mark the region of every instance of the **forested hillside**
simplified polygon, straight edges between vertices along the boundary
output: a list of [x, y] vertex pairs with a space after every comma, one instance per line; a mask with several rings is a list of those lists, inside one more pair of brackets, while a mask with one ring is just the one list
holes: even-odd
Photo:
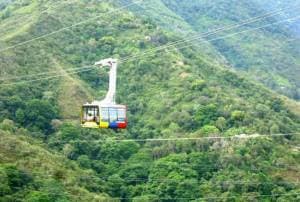
[[[154, 52], [153, 48], [162, 46], [181, 39], [183, 33], [165, 27], [150, 16], [137, 14], [136, 7], [124, 7], [128, 2], [80, 0], [62, 1], [16, 1], [0, 1], [0, 182], [0, 201], [193, 201], [256, 201], [298, 201], [300, 192], [299, 175], [300, 162], [299, 143], [300, 124], [299, 105], [279, 95], [246, 76], [238, 74], [225, 65], [226, 59], [214, 45], [207, 43], [208, 48], [187, 43]], [[129, 128], [124, 131], [97, 130], [82, 129], [79, 125], [80, 106], [85, 102], [105, 95], [108, 80], [106, 72], [95, 68], [78, 72], [73, 69], [88, 66], [99, 60], [110, 57], [117, 58], [123, 61], [119, 64], [117, 102], [128, 105]], [[171, 141], [146, 141], [155, 138], [175, 138]], [[257, 138], [233, 138], [246, 136], [240, 134], [258, 134]], [[181, 26], [188, 26], [193, 33], [195, 28], [186, 22]], [[193, 138], [176, 142], [176, 138]], [[145, 9], [144, 1], [140, 6]]]
[[231, 32], [219, 33], [207, 39], [243, 30], [264, 25], [268, 23], [279, 21], [285, 19], [294, 19], [282, 24], [278, 24], [258, 30], [256, 30], [224, 39], [212, 42], [212, 44], [229, 62], [233, 67], [242, 72], [250, 79], [260, 82], [280, 93], [295, 99], [299, 99], [300, 74], [299, 51], [299, 15], [298, 17], [300, 1], [253, 0], [249, 1], [227, 0], [208, 1], [204, 0], [190, 0], [184, 1], [162, 0], [167, 7], [192, 26], [195, 31], [202, 33], [228, 25], [239, 23], [252, 17], [258, 16], [265, 13], [280, 9], [284, 9], [277, 15], [265, 18], [258, 22], [243, 26], [240, 28], [229, 31]]
[[[227, 65], [228, 64], [242, 73], [250, 79], [260, 82], [272, 89], [280, 93], [295, 99], [299, 100], [299, 63], [298, 59], [299, 51], [299, 15], [298, 17], [300, 2], [294, 1], [277, 1], [273, 0], [257, 1], [256, 0], [246, 1], [227, 0], [211, 1], [200, 0], [192, 1], [154, 0], [132, 9], [136, 14], [149, 17], [155, 19], [156, 23], [165, 29], [176, 31], [184, 36], [188, 40], [196, 34], [204, 34], [210, 31], [240, 23], [251, 18], [282, 9], [283, 10], [275, 15], [265, 17], [260, 20], [229, 31], [218, 32], [214, 34], [210, 34], [209, 37], [204, 37], [207, 41], [213, 40], [211, 44], [206, 43], [201, 40], [194, 40], [193, 43], [201, 47], [203, 53], [213, 53], [215, 60]], [[274, 25], [262, 29], [250, 31], [243, 34], [237, 35], [220, 40], [214, 41], [213, 39], [225, 36], [230, 34], [265, 25], [269, 23], [275, 23]], [[285, 19], [293, 19], [284, 23], [276, 24], [277, 22]]]

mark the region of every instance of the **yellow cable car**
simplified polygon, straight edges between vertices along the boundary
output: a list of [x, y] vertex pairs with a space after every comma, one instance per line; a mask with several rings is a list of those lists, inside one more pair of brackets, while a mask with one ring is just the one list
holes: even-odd
[[124, 105], [108, 105], [102, 104], [102, 105], [96, 102], [90, 104], [88, 103], [82, 106], [82, 117], [81, 124], [82, 122], [82, 127], [89, 128], [103, 128], [120, 129], [124, 129], [127, 127], [126, 106]]
[[127, 126], [127, 119], [126, 115], [127, 107], [124, 105], [120, 105], [115, 103], [116, 86], [117, 74], [117, 60], [109, 58], [109, 59], [102, 60], [94, 64], [104, 68], [106, 66], [110, 67], [109, 80], [109, 89], [107, 93], [105, 98], [101, 101], [94, 101], [91, 103], [84, 104], [82, 107], [81, 116], [81, 126], [85, 128], [102, 128], [121, 129], [125, 129]]

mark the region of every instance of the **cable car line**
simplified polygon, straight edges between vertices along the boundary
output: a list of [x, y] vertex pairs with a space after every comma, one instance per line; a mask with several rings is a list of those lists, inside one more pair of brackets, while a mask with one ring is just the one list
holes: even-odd
[[36, 79], [21, 81], [16, 82], [12, 83], [4, 83], [0, 85], [1, 86], [8, 86], [22, 84], [31, 83], [33, 82], [46, 80], [53, 79], [61, 77], [65, 77], [71, 75], [80, 73], [85, 72], [91, 71], [94, 67], [90, 68], [88, 68], [84, 70], [73, 71], [73, 72], [61, 74], [56, 75], [47, 77], [40, 78]]
[[[48, 8], [41, 11], [40, 11], [39, 15], [40, 15], [47, 12], [48, 11], [53, 8], [54, 8], [56, 7], [51, 7], [57, 2], [51, 2], [53, 3], [49, 3]], [[30, 15], [28, 16], [22, 16], [22, 18], [25, 17], [26, 19], [22, 22], [23, 24], [31, 22], [34, 18], [35, 16]], [[14, 24], [16, 23], [14, 21], [13, 23], [9, 23], [9, 25]], [[60, 6], [59, 3], [58, 5]]]
[[73, 24], [69, 26], [64, 27], [46, 34], [21, 42], [11, 46], [5, 47], [7, 48], [0, 49], [0, 53], [1, 52], [18, 47], [32, 42], [37, 40], [45, 38], [58, 33], [68, 30], [72, 28], [89, 22], [97, 19], [103, 16], [104, 15], [112, 14], [113, 13], [118, 12], [126, 8], [139, 3], [143, 1], [144, 0], [140, 0], [138, 1], [133, 1], [133, 2], [126, 5], [113, 10], [114, 11], [109, 11], [105, 13], [95, 16], [90, 18]]
[[[247, 32], [256, 30], [261, 29], [268, 27], [272, 25], [279, 24], [288, 21], [295, 20], [300, 18], [300, 16], [296, 16], [298, 17], [286, 19], [284, 20], [269, 24], [259, 27], [246, 30], [238, 32], [237, 32], [223, 36], [211, 39], [202, 42], [205, 42], [203, 43], [210, 42], [223, 39], [232, 37], [236, 35], [245, 33]], [[185, 43], [186, 42], [192, 42], [188, 40], [187, 41], [178, 43], [171, 46], [167, 47], [164, 49], [157, 50], [157, 51], [161, 51], [166, 49], [169, 48], [175, 47], [178, 49], [178, 50], [193, 46], [195, 45], [193, 44], [192, 44], [180, 47], [177, 47], [176, 46], [176, 45]], [[153, 52], [149, 54], [141, 55], [147, 57], [152, 56], [156, 54], [156, 51]], [[130, 58], [126, 60], [122, 60], [121, 62], [125, 62], [130, 61], [133, 59], [139, 58], [140, 57], [136, 57], [134, 58]], [[196, 40], [195, 38], [194, 40]]]
[[[202, 184], [207, 183], [212, 184], [217, 186], [222, 184], [241, 185], [279, 185], [277, 184], [284, 185], [288, 185], [292, 184], [298, 186], [300, 185], [299, 178], [297, 181], [289, 182], [283, 182], [285, 181], [279, 182], [260, 182], [242, 181], [221, 181], [217, 182], [203, 181], [196, 179], [189, 178], [187, 179], [162, 179], [164, 178], [158, 179], [126, 179], [121, 178], [122, 181], [127, 182], [138, 182], [151, 183], [156, 182], [160, 183], [171, 182], [178, 182], [183, 183], [184, 181], [185, 180], [197, 182], [197, 183]], [[92, 179], [99, 179], [104, 181], [108, 181], [109, 179], [93, 177]]]
[[300, 135], [300, 132], [296, 132], [294, 133], [277, 134], [263, 135], [255, 134], [249, 135], [251, 134], [246, 135], [246, 134], [231, 136], [218, 136], [198, 137], [188, 137], [184, 138], [184, 137], [179, 138], [173, 137], [175, 138], [157, 138], [137, 139], [116, 139], [88, 140], [68, 141], [60, 141], [60, 143], [102, 143], [117, 142], [115, 143], [122, 142], [169, 142], [184, 141], [188, 141], [209, 140], [230, 140], [230, 141], [234, 140], [238, 140], [245, 139], [243, 140], [252, 139], [263, 138], [280, 137], [284, 137], [291, 136]]
[[[221, 27], [211, 31], [209, 31], [205, 33], [196, 34], [189, 37], [190, 39], [188, 40], [194, 40], [203, 38], [208, 36], [213, 35], [220, 32], [227, 31], [246, 25], [253, 23], [266, 18], [276, 15], [286, 9], [282, 9], [275, 11], [248, 19], [239, 23], [227, 26]], [[152, 49], [152, 51], [156, 51], [154, 50], [159, 49], [166, 47], [171, 46], [180, 42], [184, 42], [187, 40], [185, 39], [181, 39], [176, 41], [175, 41], [165, 45], [158, 47]], [[149, 50], [144, 52], [144, 54], [145, 54], [150, 51], [151, 51], [151, 49]], [[295, 9], [299, 8], [299, 6], [295, 6], [297, 7], [292, 7]], [[134, 57], [132, 56], [127, 56], [130, 57]], [[127, 59], [126, 57], [123, 59]]]
[[[154, 158], [152, 161], [145, 162], [143, 161], [139, 162], [136, 162], [136, 160], [132, 162], [131, 160], [123, 161], [125, 160], [118, 161], [114, 160], [109, 162], [106, 162], [105, 159], [97, 159], [103, 161], [104, 164], [106, 165], [111, 163], [113, 164], [128, 165], [134, 166], [135, 165], [142, 165], [140, 164], [147, 165], [155, 165], [156, 161], [157, 162]], [[241, 170], [246, 169], [241, 166], [239, 167], [234, 166], [236, 165], [223, 165], [220, 163], [216, 163], [212, 165], [200, 165], [202, 166], [197, 165], [198, 168], [213, 168], [221, 170], [226, 168], [226, 166], [233, 166], [234, 169], [239, 169]], [[271, 165], [273, 169], [283, 169], [298, 170], [300, 169], [296, 166], [292, 164], [282, 164], [278, 165]], [[98, 141], [96, 142], [92, 140], [93, 141], [87, 141], [82, 140], [78, 141], [67, 141], [51, 142], [55, 144], [62, 143], [76, 143], [80, 142], [89, 143], [97, 143]], [[253, 167], [247, 168], [247, 170], [254, 171], [260, 171], [266, 168], [260, 166], [265, 166], [263, 165], [256, 165]], [[189, 164], [190, 162], [177, 162], [175, 163], [182, 164]], [[300, 134], [300, 133], [292, 133], [288, 134], [285, 135], [297, 134]]]
[[[281, 181], [272, 182], [268, 182], [242, 181], [212, 181], [214, 182], [208, 181], [204, 181], [197, 179], [190, 178], [184, 179], [169, 179], [159, 178], [161, 179], [155, 178], [154, 179], [148, 178], [150, 179], [146, 178], [145, 179], [141, 178], [133, 179], [127, 178], [121, 178], [122, 181], [127, 182], [143, 182], [147, 183], [156, 182], [179, 182], [177, 181], [183, 182], [183, 180], [193, 180], [198, 182], [199, 183], [203, 183], [220, 184], [226, 184], [245, 185], [255, 185], [268, 184], [272, 185], [285, 184], [285, 185], [290, 184], [300, 185], [299, 179], [296, 179], [296, 181], [289, 182]], [[106, 181], [109, 180], [109, 177], [104, 178], [95, 176], [89, 176], [86, 178], [91, 179], [98, 179]], [[54, 175], [46, 175], [50, 177]]]
[[[250, 29], [226, 35], [221, 37], [215, 38], [205, 41], [204, 40], [205, 43], [208, 42], [214, 41], [226, 38], [229, 38], [233, 36], [251, 31], [252, 31], [268, 27], [273, 25], [282, 23], [288, 21], [295, 20], [299, 18], [299, 16], [291, 18], [290, 18], [273, 23], [268, 24], [263, 26]], [[153, 55], [157, 53], [155, 52], [150, 52], [146, 54], [141, 53], [141, 55], [137, 55], [132, 57], [133, 58], [121, 59], [120, 62], [122, 63], [135, 59], [152, 56]], [[52, 77], [43, 78], [32, 80], [27, 81], [26, 83], [27, 83], [44, 80], [44, 79], [48, 80], [52, 78], [67, 76], [67, 74], [63, 74], [63, 75]], [[0, 84], [0, 86], [3, 85], [13, 85], [22, 83], [24, 82], [14, 82], [10, 83]], [[177, 47], [177, 49], [181, 49], [193, 46], [193, 44], [184, 46], [180, 47]], [[171, 46], [170, 46], [159, 49], [161, 51], [168, 48], [173, 47], [175, 47], [177, 44], [174, 44]], [[79, 70], [81, 69], [85, 69], [87, 67], [85, 66], [80, 68], [75, 68]], [[2, 80], [7, 80], [4, 78], [0, 78], [0, 82]], [[183, 40], [180, 40], [179, 44], [181, 44], [184, 42], [181, 42]], [[26, 75], [26, 77], [30, 77], [30, 75]], [[47, 73], [39, 73], [42, 74], [49, 74]], [[186, 41], [190, 42], [188, 39]]]
[[[241, 185], [239, 186], [246, 185], [275, 185], [273, 186], [288, 185], [292, 184], [298, 187], [299, 183], [299, 179], [298, 178], [296, 182], [283, 182], [285, 181], [279, 182], [273, 182], [275, 183], [269, 182], [264, 182], [234, 181], [221, 181], [215, 182], [207, 181], [203, 181], [203, 183], [207, 183], [211, 185], [217, 186], [228, 185]], [[241, 198], [245, 198], [249, 197], [248, 195], [244, 196], [245, 195], [239, 196], [241, 195], [237, 195], [233, 196], [222, 196], [218, 197], [218, 196], [214, 197], [186, 198], [156, 198], [156, 200], [197, 200], [202, 199], [200, 200], [217, 199], [227, 199], [239, 197]], [[300, 195], [300, 191], [296, 193], [275, 194], [260, 194], [255, 196], [251, 195], [251, 197], [257, 198], [268, 197], [292, 196], [296, 196]], [[107, 197], [107, 199], [124, 200], [128, 200], [137, 199], [137, 197], [134, 198], [126, 197], [119, 198], [115, 197]], [[93, 176], [93, 177], [90, 176], [87, 178], [92, 179], [97, 179], [105, 181], [109, 179], [109, 178], [104, 179], [100, 177]], [[167, 181], [160, 181], [156, 180], [158, 181], [145, 181], [146, 183], [157, 182], [169, 182]], [[120, 179], [124, 182], [134, 182], [129, 180], [124, 179]], [[43, 174], [42, 176], [47, 177], [52, 177], [55, 175], [47, 175]], [[192, 179], [184, 179], [185, 180], [194, 180]], [[182, 179], [177, 179], [179, 180], [177, 181], [184, 180]], [[71, 192], [67, 192], [68, 195]], [[202, 182], [200, 181], [196, 180], [198, 181], [196, 182]], [[63, 194], [67, 194], [65, 193], [60, 193]], [[34, 173], [32, 174], [36, 174], [38, 173]], [[140, 181], [135, 181], [138, 182]], [[140, 196], [141, 197], [144, 195]]]
[[[296, 193], [278, 194], [269, 194], [251, 195], [252, 196], [247, 195], [243, 195], [227, 196], [223, 196], [217, 197], [219, 196], [212, 197], [208, 197], [190, 198], [171, 198], [173, 197], [165, 198], [158, 198], [154, 197], [155, 201], [160, 200], [158, 201], [165, 200], [171, 200], [175, 201], [182, 200], [202, 200], [206, 201], [210, 199], [226, 199], [243, 198], [247, 198], [247, 197], [251, 198], [255, 198], [272, 197], [289, 196], [296, 196], [300, 195], [300, 191]], [[144, 197], [142, 196], [144, 195], [133, 198], [127, 197], [120, 198], [116, 197], [107, 197], [107, 200], [136, 200], [140, 197]]]
[[[177, 198], [170, 197], [166, 198], [158, 197], [158, 198], [154, 196], [154, 201], [159, 201], [166, 200], [170, 201], [170, 200], [174, 201], [187, 200], [191, 201], [194, 200], [202, 200], [207, 201], [213, 199], [226, 199], [245, 198], [257, 198], [272, 197], [291, 196], [298, 196], [300, 195], [300, 191], [295, 193], [275, 194], [271, 194], [247, 195], [243, 195], [227, 196], [223, 196], [217, 197], [219, 196], [211, 197], [207, 197], [191, 198], [185, 197], [184, 199], [183, 197]], [[130, 197], [120, 197], [122, 198], [114, 197], [102, 197], [101, 199], [105, 201], [126, 200], [133, 200], [138, 201], [140, 197], [147, 197], [147, 195], [140, 195], [142, 196]], [[61, 196], [66, 196], [64, 195], [70, 196], [75, 194], [68, 191], [64, 191], [63, 193], [56, 193], [56, 195]], [[46, 193], [47, 196], [51, 194], [52, 193]], [[152, 199], [145, 198], [149, 201]], [[141, 201], [145, 201], [144, 199]]]
[[[116, 164], [125, 165], [138, 165], [145, 164], [150, 165], [155, 164], [156, 161], [153, 158], [153, 161], [147, 162], [130, 162], [130, 160], [126, 161], [123, 160], [119, 161], [114, 160], [110, 162], [106, 162], [105, 159], [101, 159], [104, 163], [105, 164], [110, 164], [111, 162]], [[298, 167], [290, 164], [282, 164], [278, 165], [272, 165], [273, 168], [280, 169], [297, 169], [298, 171]], [[224, 167], [229, 165], [224, 165], [217, 163], [213, 165], [215, 166], [209, 165], [203, 165], [199, 166], [198, 164], [198, 167], [203, 168], [210, 168], [222, 169], [226, 168]], [[259, 164], [258, 166], [253, 167], [249, 168], [246, 169], [249, 170], [254, 171], [258, 171], [265, 168], [260, 168]], [[188, 164], [191, 162], [181, 162], [178, 164]], [[243, 169], [243, 167], [233, 167], [239, 169]], [[283, 167], [284, 166], [286, 167]]]
[[[149, 178], [121, 178], [122, 181], [127, 182], [148, 182], [146, 183], [155, 182], [175, 182], [185, 180], [193, 180], [199, 182], [205, 183], [220, 184], [227, 184], [248, 185], [269, 184], [279, 185], [277, 184], [291, 184], [300, 185], [300, 179], [295, 177], [294, 181], [285, 181], [265, 182], [252, 181], [240, 180], [228, 180], [224, 181], [224, 180], [213, 179], [213, 181], [208, 181], [200, 179], [194, 178], [179, 179], [175, 178], [171, 179], [162, 177], [158, 178], [151, 178], [147, 177]], [[92, 176], [75, 176], [84, 179], [97, 179], [101, 180], [106, 181], [110, 179], [110, 177]], [[40, 175], [46, 177], [53, 177], [56, 175], [50, 174], [45, 174], [45, 172], [34, 172], [31, 174], [36, 175]], [[256, 179], [254, 180], [258, 180], [260, 179]]]
[[[131, 56], [126, 57], [121, 59], [120, 61], [122, 62], [130, 60], [141, 57], [148, 54], [153, 52], [153, 53], [157, 51], [167, 49], [165, 48], [173, 47], [176, 45], [191, 41], [196, 40], [204, 36], [200, 35], [202, 36], [197, 35], [199, 36], [198, 38], [182, 39], [176, 41], [169, 44], [154, 48], [149, 50], [142, 53]], [[25, 77], [31, 77], [38, 76], [50, 73], [52, 72], [42, 72], [44, 73], [40, 73], [31, 75], [25, 75], [17, 77], [7, 78], [0, 78], [0, 81], [15, 79], [17, 79]], [[290, 18], [284, 20], [269, 24], [266, 25], [261, 27], [250, 29], [240, 32], [235, 33], [238, 34], [249, 31], [263, 28], [267, 26], [268, 26], [280, 23], [291, 20], [294, 18]], [[221, 38], [211, 39], [207, 41], [203, 41], [204, 43], [216, 40], [223, 39], [223, 37]], [[83, 69], [86, 67], [80, 67], [78, 68], [73, 68], [76, 69]], [[233, 36], [236, 34], [234, 33], [232, 34], [234, 34]], [[234, 25], [237, 26], [239, 25]], [[242, 25], [241, 23], [240, 25]], [[72, 70], [71, 68], [70, 70]], [[66, 71], [68, 71], [67, 69]]]
[[[199, 43], [205, 43], [231, 37], [236, 35], [244, 33], [261, 29], [274, 25], [284, 23], [282, 22], [287, 22], [298, 19], [300, 18], [300, 16], [295, 16], [297, 17], [290, 18], [272, 23], [266, 24], [266, 25], [241, 31], [230, 34], [224, 36], [211, 39], [201, 42]], [[188, 39], [184, 41], [181, 41], [177, 43], [172, 44], [157, 50], [150, 51], [146, 54], [143, 54], [137, 55], [131, 58], [126, 59], [126, 58], [121, 60], [121, 62], [125, 62], [130, 61], [133, 59], [135, 59], [141, 57], [145, 55], [148, 57], [153, 55], [156, 54], [157, 51], [161, 51], [167, 49], [167, 48], [176, 47], [176, 45], [181, 44], [183, 44], [187, 42], [191, 42], [198, 39], [202, 38], [202, 36], [200, 36], [200, 37], [192, 39]], [[180, 49], [181, 49], [195, 45], [193, 44], [190, 45], [177, 48]], [[149, 54], [151, 55], [148, 55]]]
[[[281, 9], [277, 11], [275, 11], [265, 14], [261, 16], [256, 16], [258, 17], [251, 18], [241, 23], [229, 26], [226, 26], [218, 29], [211, 32], [205, 33], [200, 36], [200, 38], [204, 36], [206, 35], [204, 34], [212, 34], [225, 30], [225, 31], [242, 26], [243, 25], [248, 24], [261, 18], [270, 17], [270, 15], [273, 15], [279, 12], [281, 12], [287, 8], [283, 9]], [[154, 51], [162, 50], [168, 47], [175, 46], [173, 45], [178, 44], [181, 42], [187, 42], [187, 41], [199, 39], [199, 37], [195, 39], [193, 39], [191, 38], [187, 40], [182, 39], [163, 46], [151, 49], [140, 54], [134, 55], [129, 57], [129, 56], [122, 59], [121, 61], [127, 61], [137, 57], [138, 56], [140, 57]], [[19, 79], [17, 78], [36, 76], [34, 75], [25, 75], [27, 76], [14, 77], [11, 79]], [[6, 79], [7, 78], [0, 78], [0, 81], [6, 80], [10, 80], [10, 78]], [[36, 74], [37, 76], [46, 74], [48, 73], [39, 73], [41, 74]], [[213, 39], [209, 41], [211, 41], [220, 39], [219, 37], [218, 39]], [[37, 80], [38, 81], [42, 79]], [[50, 78], [45, 78], [48, 79]]]
[[[223, 181], [222, 180], [218, 181], [218, 179], [215, 179], [215, 181], [207, 181], [195, 178], [178, 179], [174, 178], [173, 179], [160, 177], [162, 178], [122, 178], [120, 179], [124, 182], [143, 182], [147, 183], [156, 182], [176, 182], [180, 181], [183, 182], [183, 180], [192, 180], [202, 184], [203, 183], [210, 183], [215, 185], [220, 184], [225, 184], [246, 185], [256, 185], [267, 184], [274, 185], [283, 184], [287, 185], [289, 184], [300, 185], [300, 179], [298, 179], [298, 178], [293, 181], [283, 181], [267, 182], [247, 181], [238, 180], [238, 181], [229, 180]], [[79, 178], [84, 179], [97, 179], [101, 180], [106, 181], [110, 179], [110, 177], [90, 176], [79, 176]], [[43, 172], [34, 172], [31, 174], [36, 175], [40, 175], [44, 177], [55, 177], [55, 175], [42, 173]]]
[[[24, 75], [20, 76], [14, 76], [5, 78], [1, 78], [0, 76], [0, 81], [15, 80], [25, 78], [29, 78], [38, 76], [54, 74], [57, 74], [57, 71], [49, 71], [47, 72], [43, 72], [35, 74]], [[78, 70], [89, 69], [93, 66], [90, 65], [88, 66], [86, 66], [74, 68], [65, 69], [63, 70], [67, 72], [71, 71], [70, 72]]]
[[[45, 38], [52, 35], [69, 29], [73, 27], [80, 26], [78, 25], [84, 24], [90, 21], [97, 19], [105, 14], [117, 12], [124, 9], [134, 5], [139, 5], [137, 4], [143, 2], [143, 0], [138, 0], [140, 1], [133, 2], [121, 7], [114, 10], [91, 18], [81, 21], [69, 26], [61, 28], [55, 31], [39, 36], [23, 42], [18, 43], [14, 45], [1, 49], [0, 48], [0, 52], [2, 52], [16, 47], [21, 46], [40, 39]], [[277, 14], [285, 10], [298, 8], [300, 6], [296, 5], [298, 6], [288, 7], [272, 11], [263, 15], [248, 19], [249, 20], [253, 20], [258, 21], [254, 19], [265, 17], [264, 18], [272, 16]], [[239, 24], [235, 24], [237, 25], [231, 25], [234, 26], [239, 26]], [[216, 31], [220, 29], [224, 29], [225, 28], [220, 28], [216, 30], [214, 31]], [[243, 22], [245, 23], [247, 20]]]

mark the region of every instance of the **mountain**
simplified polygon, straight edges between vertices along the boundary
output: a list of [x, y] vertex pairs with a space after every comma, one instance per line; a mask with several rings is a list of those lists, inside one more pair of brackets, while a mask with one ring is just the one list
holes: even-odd
[[[233, 1], [223, 1], [223, 0], [211, 2], [205, 1], [163, 1], [158, 0], [145, 3], [132, 9], [137, 15], [147, 16], [155, 20], [157, 24], [166, 29], [175, 31], [181, 33], [188, 40], [195, 36], [227, 26], [235, 25], [251, 18], [282, 9], [278, 14], [228, 31], [224, 31], [205, 37], [210, 43], [200, 40], [191, 41], [201, 47], [201, 51], [215, 57], [215, 62], [219, 62], [234, 68], [247, 77], [254, 80], [262, 83], [268, 87], [282, 94], [295, 99], [299, 99], [299, 64], [298, 60], [299, 50], [299, 18], [297, 19], [276, 24], [278, 22], [289, 18], [293, 18], [297, 17], [298, 5], [296, 1], [257, 1], [253, 0], [248, 2]], [[218, 38], [234, 33], [240, 32], [257, 27], [264, 26], [271, 23], [275, 24], [262, 29], [254, 30], [222, 39], [218, 40], [213, 39]], [[124, 4], [129, 1], [121, 1]]]
[[[295, 99], [299, 99], [300, 74], [299, 55], [299, 32], [300, 20], [297, 18], [296, 20], [274, 25], [266, 28], [253, 31], [220, 40], [214, 41], [211, 43], [227, 60], [231, 66], [240, 71], [248, 78], [258, 81], [282, 94]], [[165, 6], [174, 13], [186, 23], [190, 25], [195, 32], [202, 33], [216, 29], [220, 27], [232, 25], [257, 16], [276, 10], [283, 9], [283, 11], [278, 14], [230, 31], [228, 32], [222, 32], [207, 38], [208, 40], [228, 34], [255, 27], [263, 26], [269, 23], [275, 23], [285, 19], [298, 17], [299, 5], [300, 1], [283, 1], [267, 0], [259, 1], [253, 0], [249, 1], [227, 0], [208, 1], [202, 0], [190, 1], [178, 1], [162, 0]]]
[[[300, 124], [299, 105], [228, 67], [227, 60], [214, 44], [207, 42], [205, 47], [197, 44], [183, 48], [187, 43], [149, 54], [145, 52], [183, 38], [182, 34], [163, 23], [150, 16], [137, 13], [136, 7], [119, 9], [127, 2], [71, 0], [54, 3], [50, 1], [13, 1], [2, 8], [0, 14], [0, 97], [1, 177], [6, 180], [6, 186], [0, 187], [0, 200], [39, 201], [55, 188], [63, 198], [47, 198], [43, 201], [77, 201], [76, 197], [83, 195], [89, 201], [113, 200], [132, 201], [172, 201], [179, 199], [185, 201], [224, 197], [228, 199], [252, 201], [256, 199], [291, 201], [297, 199], [300, 188], [295, 179], [299, 174], [299, 140]], [[82, 67], [109, 56], [121, 59], [129, 57], [128, 61], [121, 61], [119, 67], [117, 101], [128, 105], [129, 129], [121, 132], [81, 129], [78, 123], [81, 103], [104, 96], [107, 88], [107, 75], [104, 70], [92, 69], [86, 72], [75, 73], [69, 69]], [[251, 139], [228, 139], [245, 134], [279, 135], [277, 133], [292, 133], [285, 137], [261, 136]], [[146, 138], [197, 138], [193, 141], [141, 141]], [[180, 22], [191, 30], [187, 34], [196, 33], [194, 26], [179, 17]], [[13, 179], [9, 172], [18, 173], [21, 183], [10, 183]], [[53, 176], [48, 178], [42, 173], [44, 169]], [[177, 14], [167, 7], [163, 7], [173, 16]], [[225, 139], [204, 139], [216, 135]], [[65, 77], [47, 78], [60, 75]], [[71, 26], [82, 21], [78, 26]], [[115, 141], [120, 138], [126, 141]], [[68, 28], [52, 33], [65, 27]]]

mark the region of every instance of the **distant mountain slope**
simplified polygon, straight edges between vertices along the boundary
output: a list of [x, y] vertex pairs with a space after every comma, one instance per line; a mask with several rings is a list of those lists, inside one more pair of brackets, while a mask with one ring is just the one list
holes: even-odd
[[[291, 17], [299, 14], [299, 6], [300, 1], [290, 0], [281, 1], [271, 0], [256, 0], [257, 4], [262, 6], [265, 10], [269, 10], [270, 11], [281, 8], [290, 8], [282, 12], [282, 14], [278, 17], [279, 19], [283, 17]], [[290, 29], [295, 32], [298, 37], [300, 37], [300, 19], [299, 19], [292, 22], [288, 24], [289, 29]]]
[[[235, 68], [244, 72], [252, 79], [262, 82], [267, 86], [283, 94], [296, 99], [300, 99], [299, 88], [300, 84], [299, 43], [298, 35], [299, 25], [299, 19], [295, 22], [289, 23], [285, 23], [256, 31], [252, 31], [242, 35], [238, 35], [227, 39], [217, 41], [212, 43], [214, 46]], [[201, 33], [220, 27], [233, 24], [280, 8], [290, 8], [282, 12], [283, 14], [270, 18], [265, 19], [258, 23], [251, 24], [235, 30], [233, 32], [239, 31], [251, 27], [261, 26], [265, 24], [274, 22], [291, 17], [295, 17], [299, 12], [299, 1], [259, 1], [253, 0], [249, 1], [225, 0], [212, 1], [198, 0], [179, 1], [167, 0], [163, 0], [164, 4], [175, 13], [177, 14], [187, 22], [197, 31]]]
[[[128, 9], [136, 15], [143, 18], [148, 19], [152, 21], [162, 29], [167, 31], [171, 33], [177, 37], [177, 40], [186, 39], [192, 36], [196, 36], [198, 33], [194, 28], [179, 15], [174, 12], [169, 8], [160, 0], [152, 0], [136, 5], [132, 6]], [[214, 63], [223, 65], [228, 63], [226, 59], [223, 55], [218, 52], [210, 43], [200, 38], [192, 41], [194, 47], [198, 47], [198, 53], [206, 57], [215, 58], [211, 61], [209, 61]], [[118, 0], [122, 6], [134, 1], [130, 0]]]

